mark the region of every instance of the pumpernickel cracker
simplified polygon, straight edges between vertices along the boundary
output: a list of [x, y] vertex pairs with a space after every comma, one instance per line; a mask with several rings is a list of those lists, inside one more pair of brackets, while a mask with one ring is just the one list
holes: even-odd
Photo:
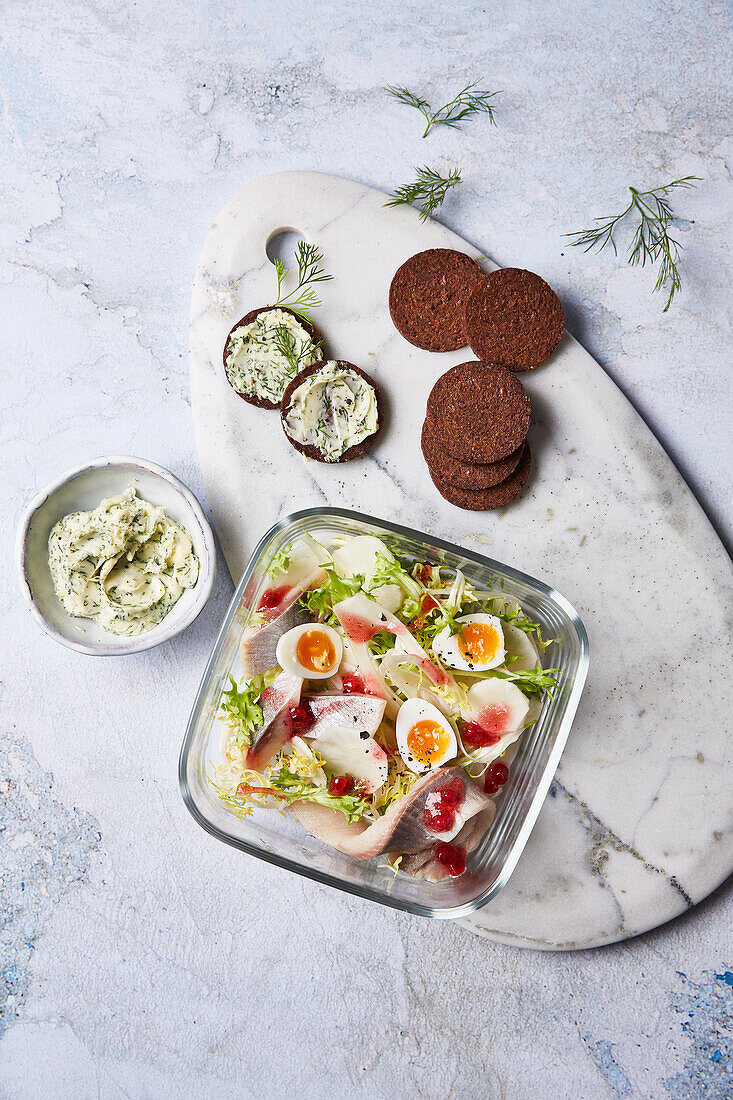
[[562, 304], [553, 290], [539, 275], [525, 269], [505, 268], [486, 275], [472, 290], [465, 303], [464, 319], [466, 338], [475, 354], [484, 361], [499, 363], [514, 371], [532, 369], [544, 363], [562, 338], [564, 327], [564, 314]]
[[479, 490], [492, 487], [503, 481], [515, 470], [521, 459], [523, 444], [505, 458], [491, 464], [471, 464], [458, 461], [448, 454], [442, 446], [430, 417], [427, 416], [422, 429], [421, 444], [423, 455], [430, 469], [441, 481], [463, 489]]
[[337, 459], [328, 460], [321, 449], [311, 443], [305, 444], [292, 437], [287, 428], [286, 418], [294, 391], [308, 378], [315, 374], [322, 368], [327, 365], [327, 361], [321, 361], [310, 365], [293, 378], [284, 392], [281, 404], [281, 419], [285, 435], [291, 445], [308, 458], [331, 465], [360, 457], [371, 447], [381, 429], [383, 421], [383, 406], [379, 387], [371, 376], [349, 361], [333, 361], [340, 367], [359, 375], [374, 391], [377, 408], [377, 426], [374, 432], [342, 453]]
[[440, 493], [449, 503], [466, 510], [489, 510], [507, 505], [520, 493], [528, 477], [531, 466], [531, 457], [529, 444], [525, 442], [520, 461], [515, 471], [504, 481], [495, 486], [480, 490], [462, 489], [442, 480], [430, 469], [432, 481]]
[[389, 309], [394, 324], [403, 337], [417, 347], [432, 351], [444, 351], [457, 349], [466, 345], [464, 326], [465, 305], [472, 290], [485, 275], [477, 262], [464, 253], [452, 249], [436, 248], [418, 253], [403, 263], [394, 275], [389, 292]]
[[229, 350], [230, 338], [238, 328], [252, 324], [261, 315], [275, 310], [279, 310], [294, 317], [298, 323], [308, 334], [313, 343], [323, 345], [323, 337], [313, 324], [306, 321], [291, 309], [285, 306], [276, 305], [262, 307], [252, 310], [233, 325], [228, 334], [223, 348], [223, 361], [225, 373], [227, 380], [239, 397], [248, 403], [261, 408], [277, 410], [280, 406], [280, 402], [271, 400], [242, 392], [233, 386], [227, 367], [227, 357]]
[[428, 398], [427, 413], [443, 448], [451, 457], [462, 463], [477, 464], [498, 462], [516, 450], [526, 437], [531, 419], [531, 409], [529, 397], [517, 377], [503, 366], [473, 361], [454, 366], [437, 380]]

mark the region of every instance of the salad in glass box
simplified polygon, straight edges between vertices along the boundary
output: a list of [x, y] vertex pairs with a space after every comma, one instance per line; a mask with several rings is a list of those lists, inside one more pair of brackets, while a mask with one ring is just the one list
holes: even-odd
[[539, 717], [544, 695], [557, 686], [557, 670], [544, 668], [541, 656], [547, 644], [539, 627], [510, 596], [471, 584], [461, 571], [427, 561], [401, 561], [384, 540], [372, 534], [334, 535], [319, 541], [305, 531], [275, 555], [255, 611], [250, 617], [239, 644], [240, 679], [230, 675], [217, 713], [224, 742], [223, 763], [210, 763], [209, 780], [222, 804], [239, 818], [249, 816], [258, 805], [284, 810], [313, 836], [356, 861], [380, 860], [401, 873], [435, 882], [464, 873], [467, 856], [487, 834], [511, 766], [503, 755]]

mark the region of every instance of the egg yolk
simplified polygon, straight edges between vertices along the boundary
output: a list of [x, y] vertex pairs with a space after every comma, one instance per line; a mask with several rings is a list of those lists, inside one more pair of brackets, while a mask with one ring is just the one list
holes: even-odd
[[468, 662], [473, 664], [489, 662], [494, 659], [500, 647], [501, 642], [497, 630], [493, 625], [480, 622], [463, 624], [463, 633], [457, 636], [458, 648], [463, 658]]
[[406, 740], [408, 749], [414, 759], [420, 763], [430, 765], [437, 760], [442, 758], [449, 748], [450, 738], [444, 727], [434, 720], [427, 719], [415, 723], [408, 731]]
[[336, 652], [335, 647], [330, 637], [322, 631], [311, 630], [303, 633], [298, 640], [296, 647], [296, 657], [301, 666], [309, 671], [323, 673], [335, 667], [336, 663]]

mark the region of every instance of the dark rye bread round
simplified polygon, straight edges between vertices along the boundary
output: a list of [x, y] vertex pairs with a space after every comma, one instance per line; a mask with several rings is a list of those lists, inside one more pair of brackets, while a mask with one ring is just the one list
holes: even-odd
[[507, 505], [520, 493], [528, 477], [531, 466], [531, 457], [529, 443], [524, 443], [520, 461], [516, 469], [507, 479], [495, 486], [480, 490], [472, 490], [459, 488], [440, 479], [434, 472], [430, 471], [432, 480], [440, 493], [448, 502], [462, 509], [480, 511], [493, 509]]
[[430, 417], [426, 416], [421, 435], [421, 444], [423, 455], [432, 473], [441, 481], [460, 488], [478, 490], [492, 487], [503, 481], [516, 469], [522, 454], [523, 444], [505, 458], [497, 462], [488, 464], [471, 464], [461, 462], [451, 457], [442, 447]]
[[421, 252], [413, 256], [400, 266], [392, 280], [389, 293], [389, 309], [394, 324], [403, 337], [417, 347], [432, 351], [444, 351], [457, 349], [466, 345], [464, 326], [465, 305], [471, 291], [485, 275], [478, 263], [466, 254], [450, 249], [436, 248]]
[[371, 376], [350, 362], [334, 360], [338, 366], [353, 372], [365, 380], [374, 390], [377, 404], [378, 422], [377, 430], [359, 443], [349, 448], [336, 461], [328, 461], [320, 449], [311, 444], [303, 444], [291, 438], [286, 429], [285, 416], [294, 390], [309, 377], [323, 367], [326, 361], [322, 360], [306, 368], [293, 378], [284, 392], [280, 408], [282, 425], [286, 437], [293, 447], [309, 458], [332, 465], [360, 457], [370, 448], [380, 431], [383, 423], [383, 407], [379, 387]]
[[485, 276], [473, 290], [466, 301], [464, 319], [466, 338], [475, 354], [482, 360], [502, 364], [514, 371], [532, 369], [544, 363], [562, 338], [564, 327], [563, 307], [557, 295], [541, 277], [528, 270], [506, 267]]
[[229, 340], [236, 329], [251, 324], [262, 314], [277, 309], [289, 314], [294, 317], [306, 332], [314, 343], [323, 343], [323, 338], [318, 330], [311, 323], [307, 322], [290, 309], [284, 306], [277, 305], [260, 307], [249, 312], [232, 326], [225, 342], [223, 353], [223, 363], [227, 380], [239, 397], [245, 401], [255, 406], [272, 410], [280, 408], [280, 404], [252, 395], [244, 394], [234, 388], [230, 380], [226, 367], [226, 362], [229, 346]]
[[521, 383], [512, 372], [500, 365], [471, 361], [453, 367], [440, 377], [433, 387], [427, 401], [427, 415], [435, 429], [436, 435], [445, 452], [459, 462], [471, 464], [495, 463], [505, 458], [518, 448], [527, 435], [531, 418], [530, 400]]

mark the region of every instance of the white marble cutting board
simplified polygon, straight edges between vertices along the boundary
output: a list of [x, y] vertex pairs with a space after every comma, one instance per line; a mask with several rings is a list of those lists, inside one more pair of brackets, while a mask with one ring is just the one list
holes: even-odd
[[[456, 247], [494, 266], [463, 240], [434, 221], [423, 225], [412, 208], [385, 208], [383, 193], [345, 179], [309, 172], [288, 172], [259, 179], [241, 190], [219, 213], [205, 241], [193, 287], [190, 336], [192, 397], [197, 441], [210, 506], [230, 571], [237, 580], [255, 543], [277, 518], [299, 508], [326, 504], [357, 509], [435, 534], [516, 566], [556, 586], [580, 610], [590, 637], [591, 667], [586, 690], [551, 793], [510, 883], [496, 899], [462, 924], [473, 931], [504, 942], [547, 949], [591, 946], [624, 938], [658, 925], [706, 896], [733, 871], [733, 770], [726, 727], [733, 707], [730, 674], [732, 576], [729, 559], [702, 511], [660, 445], [600, 366], [568, 334], [545, 367], [521, 376], [533, 400], [533, 475], [519, 500], [500, 512], [463, 513], [441, 499], [431, 482], [418, 445], [427, 395], [437, 376], [454, 364], [474, 357], [469, 350], [435, 355], [412, 347], [393, 329], [386, 302], [392, 273], [407, 257], [426, 247]], [[380, 440], [366, 459], [333, 466], [304, 462], [283, 436], [277, 414], [250, 407], [226, 383], [221, 356], [226, 333], [239, 315], [273, 300], [276, 275], [264, 251], [268, 239], [282, 228], [293, 228], [322, 248], [333, 281], [322, 285], [323, 306], [316, 317], [331, 356], [350, 360], [372, 373], [384, 390], [388, 415]]]

